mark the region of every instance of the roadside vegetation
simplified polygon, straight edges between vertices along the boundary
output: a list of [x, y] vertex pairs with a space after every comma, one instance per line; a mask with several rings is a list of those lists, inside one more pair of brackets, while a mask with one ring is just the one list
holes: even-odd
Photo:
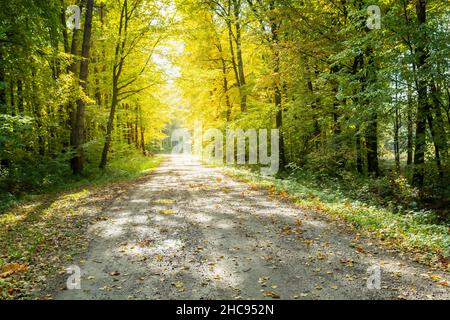
[[442, 208], [438, 210], [428, 208], [419, 201], [417, 190], [413, 188], [402, 178], [390, 179], [385, 177], [374, 180], [361, 177], [350, 176], [340, 179], [317, 175], [293, 167], [290, 173], [278, 178], [264, 177], [254, 170], [238, 168], [224, 168], [225, 173], [252, 184], [254, 188], [265, 188], [272, 195], [289, 199], [298, 205], [306, 209], [324, 213], [331, 217], [343, 219], [362, 232], [381, 240], [389, 247], [413, 254], [416, 261], [438, 268], [450, 271], [450, 224], [448, 220], [448, 208]]
[[111, 201], [126, 191], [130, 182], [151, 172], [162, 160], [162, 156], [147, 157], [137, 153], [133, 153], [125, 158], [119, 158], [113, 161], [105, 172], [93, 169], [90, 177], [66, 180], [62, 183], [57, 183], [42, 189], [29, 193], [9, 204], [0, 215], [0, 299], [33, 298], [35, 290], [42, 289], [42, 285], [51, 281], [50, 275], [65, 271], [65, 267], [71, 264], [73, 257], [85, 251], [89, 242], [85, 235], [88, 225], [102, 218], [101, 212]]

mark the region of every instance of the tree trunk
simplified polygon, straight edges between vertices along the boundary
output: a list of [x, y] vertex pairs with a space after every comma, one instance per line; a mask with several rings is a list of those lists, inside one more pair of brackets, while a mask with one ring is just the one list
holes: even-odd
[[239, 81], [241, 100], [241, 112], [245, 112], [246, 108], [247, 100], [246, 87], [246, 82], [244, 70], [244, 66], [242, 54], [241, 39], [241, 24], [240, 22], [241, 0], [233, 0], [234, 14], [236, 34], [235, 43], [236, 41], [236, 50], [237, 62], [239, 77]]
[[232, 108], [232, 107], [228, 90], [229, 90], [228, 80], [227, 75], [227, 71], [225, 58], [223, 52], [222, 45], [221, 47], [220, 41], [216, 46], [220, 54], [220, 58], [222, 70], [223, 82], [223, 88], [225, 97], [226, 107], [226, 119], [227, 123], [231, 120]]
[[360, 130], [359, 126], [356, 126], [355, 140], [356, 150], [356, 165], [357, 171], [359, 174], [363, 174], [363, 163], [362, 158], [361, 141], [361, 137]]
[[[77, 77], [77, 68], [78, 62], [77, 64], [78, 50], [78, 40], [79, 30], [74, 28], [73, 32], [70, 52], [71, 58], [71, 62], [68, 68], [67, 72], [72, 74], [75, 77]], [[70, 146], [75, 146], [75, 137], [74, 132], [75, 134], [76, 118], [76, 111], [75, 106], [73, 101], [69, 101], [68, 105], [69, 115], [69, 125], [71, 129], [70, 136]], [[71, 158], [71, 167], [73, 171], [73, 164]]]
[[[417, 77], [416, 82], [418, 101], [418, 105], [416, 121], [415, 149], [414, 154], [414, 165], [413, 184], [419, 188], [423, 188], [424, 182], [424, 170], [426, 141], [426, 123], [427, 115], [429, 112], [429, 108], [427, 88], [427, 81], [422, 73], [428, 54], [425, 42], [427, 41], [425, 33], [424, 35], [423, 33], [418, 42], [416, 50], [417, 62]], [[416, 11], [419, 27], [421, 29], [426, 22], [426, 0], [416, 0]]]
[[[74, 146], [76, 153], [72, 161], [72, 169], [74, 174], [82, 174], [84, 167], [84, 152], [83, 147], [84, 141], [85, 115], [85, 102], [81, 100], [77, 100], [77, 109], [74, 128], [73, 126], [72, 130]], [[80, 84], [84, 92], [87, 93], [87, 84], [90, 49], [90, 45], [92, 26], [92, 17], [94, 4], [94, 0], [87, 0], [86, 15], [85, 20], [83, 41], [82, 48], [82, 59], [80, 65], [80, 74], [79, 78]]]
[[138, 112], [140, 115], [140, 136], [141, 140], [140, 144], [141, 150], [144, 156], [145, 154], [146, 156], [145, 143], [145, 128], [143, 124], [142, 114], [141, 112], [141, 108], [142, 107], [138, 106]]
[[445, 125], [442, 116], [440, 103], [438, 95], [438, 88], [435, 81], [432, 81], [431, 87], [432, 107], [434, 119], [430, 112], [427, 118], [432, 135], [435, 148], [435, 158], [440, 178], [443, 180], [444, 176], [444, 170], [441, 162], [447, 158], [447, 134], [445, 129]]
[[395, 90], [396, 88], [395, 97], [395, 108], [394, 129], [394, 145], [395, 163], [396, 173], [400, 172], [400, 144], [399, 140], [400, 120], [399, 107], [398, 94], [397, 89], [398, 91], [398, 83], [397, 78], [396, 76], [395, 85]]
[[117, 79], [114, 79], [113, 84], [113, 90], [111, 107], [107, 125], [107, 130], [106, 134], [104, 147], [102, 153], [101, 161], [99, 167], [100, 169], [104, 169], [106, 167], [107, 161], [107, 157], [109, 152], [111, 141], [111, 136], [113, 128], [113, 125], [115, 114], [118, 99], [117, 98]]
[[119, 79], [122, 72], [124, 61], [123, 52], [126, 44], [128, 21], [128, 2], [129, 1], [125, 0], [121, 10], [120, 23], [119, 22], [118, 40], [116, 44], [113, 71], [112, 96], [111, 106], [107, 126], [104, 148], [103, 149], [101, 159], [99, 166], [100, 169], [104, 169], [107, 163], [107, 159], [111, 143], [111, 137], [113, 129], [115, 113], [118, 102], [118, 96], [119, 92], [118, 85]]
[[[5, 73], [3, 67], [4, 66], [0, 63], [0, 114], [7, 114], [7, 109], [5, 81]], [[0, 44], [0, 61], [1, 63], [3, 59], [3, 57], [2, 47]]]
[[394, 129], [394, 144], [395, 162], [396, 172], [400, 172], [400, 146], [399, 139], [400, 121], [400, 117], [398, 107], [396, 104], [395, 109]]
[[277, 47], [278, 43], [278, 26], [273, 22], [271, 23], [272, 43], [272, 47], [274, 58], [273, 60], [274, 66], [273, 70], [275, 75], [274, 80], [274, 100], [276, 116], [276, 128], [279, 129], [279, 168], [283, 171], [286, 164], [284, 142], [283, 134], [282, 130], [283, 120], [282, 95], [280, 84], [280, 59], [279, 52]]
[[413, 117], [412, 113], [413, 107], [412, 88], [411, 83], [408, 82], [408, 100], [407, 121], [408, 122], [407, 129], [407, 166], [411, 166], [413, 159]]
[[23, 83], [21, 79], [20, 78], [17, 82], [17, 93], [18, 107], [18, 111], [21, 115], [24, 111], [24, 104], [23, 87]]
[[376, 112], [373, 112], [369, 121], [367, 125], [365, 138], [366, 142], [367, 156], [368, 173], [370, 176], [379, 177], [378, 152], [378, 118]]

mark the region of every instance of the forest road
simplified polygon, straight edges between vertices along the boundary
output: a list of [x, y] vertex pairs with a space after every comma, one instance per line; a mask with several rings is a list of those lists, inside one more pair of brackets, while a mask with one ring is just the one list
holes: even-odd
[[[106, 218], [93, 224], [88, 231], [92, 240], [87, 253], [77, 263], [81, 270], [81, 289], [62, 289], [68, 276], [63, 274], [53, 296], [56, 299], [290, 299], [450, 299], [450, 289], [436, 283], [436, 276], [442, 281], [450, 281], [449, 274], [432, 270], [413, 261], [404, 254], [393, 252], [370, 239], [359, 236], [342, 222], [332, 220], [323, 215], [300, 208], [280, 198], [272, 197], [266, 190], [260, 190], [224, 175], [216, 168], [210, 168], [184, 156], [167, 156], [162, 165], [146, 178], [138, 181], [125, 195], [114, 200], [105, 212]], [[366, 281], [377, 276], [377, 267], [381, 272], [379, 290]]]

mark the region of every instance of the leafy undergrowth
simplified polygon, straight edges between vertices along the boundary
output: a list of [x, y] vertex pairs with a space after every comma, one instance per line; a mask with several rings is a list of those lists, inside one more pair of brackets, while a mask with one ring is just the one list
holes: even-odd
[[281, 179], [265, 177], [246, 169], [225, 168], [224, 173], [251, 184], [256, 188], [267, 189], [270, 194], [289, 199], [301, 207], [311, 210], [324, 213], [332, 217], [345, 220], [353, 226], [368, 235], [379, 239], [387, 246], [413, 254], [416, 261], [450, 272], [450, 228], [448, 224], [435, 222], [430, 213], [419, 210], [400, 211], [397, 206], [394, 211], [388, 207], [376, 204], [372, 201], [357, 200], [348, 197], [348, 193], [341, 192], [337, 184], [334, 189], [311, 185], [311, 181], [304, 181], [295, 178]]
[[131, 180], [144, 175], [160, 164], [162, 157], [152, 157], [135, 156], [131, 158], [111, 163], [108, 170], [102, 174], [96, 175], [68, 184], [65, 189], [26, 198], [12, 206], [0, 216], [0, 299], [28, 299], [35, 298], [48, 281], [50, 276], [69, 265], [74, 256], [85, 251], [89, 242], [85, 235], [88, 226], [93, 222], [102, 219], [101, 211], [114, 199], [126, 191]]

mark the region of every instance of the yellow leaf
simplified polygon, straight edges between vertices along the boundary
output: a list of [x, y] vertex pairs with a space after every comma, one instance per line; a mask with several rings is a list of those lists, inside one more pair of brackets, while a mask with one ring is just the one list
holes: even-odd
[[176, 202], [176, 200], [168, 199], [157, 199], [159, 200], [155, 200], [154, 203], [157, 204], [172, 204]]
[[28, 266], [23, 264], [15, 263], [11, 263], [6, 265], [1, 269], [0, 276], [0, 278], [5, 278], [15, 273], [20, 272], [24, 272], [28, 270]]
[[431, 274], [430, 277], [433, 281], [439, 281], [441, 278], [439, 275]]
[[162, 214], [168, 215], [175, 214], [176, 212], [175, 210], [169, 209], [165, 209], [158, 211]]
[[184, 284], [183, 282], [179, 281], [176, 282], [171, 284], [176, 287], [179, 292], [185, 291]]
[[279, 299], [280, 297], [279, 295], [272, 291], [263, 291], [263, 295], [266, 297], [270, 297], [274, 299]]

